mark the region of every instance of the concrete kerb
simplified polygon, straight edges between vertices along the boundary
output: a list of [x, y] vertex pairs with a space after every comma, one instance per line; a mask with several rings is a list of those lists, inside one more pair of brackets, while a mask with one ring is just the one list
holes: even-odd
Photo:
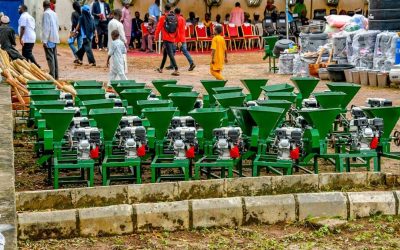
[[349, 192], [348, 195], [350, 205], [349, 210], [350, 214], [350, 218], [356, 218], [369, 217], [377, 214], [390, 215], [394, 215], [397, 213], [396, 208], [396, 203], [395, 196], [393, 192], [361, 192], [363, 193], [357, 192]]
[[[368, 180], [369, 180], [367, 172], [359, 172], [355, 173], [332, 173], [320, 174], [318, 184], [319, 182], [319, 191], [329, 191], [338, 190], [338, 191], [351, 189], [352, 188], [360, 188], [367, 187], [369, 184]], [[370, 179], [373, 180], [373, 176], [370, 176]]]
[[263, 196], [253, 197], [244, 197], [244, 206], [245, 210], [244, 217], [244, 224], [248, 225], [251, 224], [274, 224], [278, 222], [290, 222], [296, 220], [296, 202], [293, 194], [286, 195]]
[[153, 203], [141, 204], [137, 204], [133, 205], [134, 215], [134, 219], [136, 222], [136, 227], [137, 231], [141, 232], [145, 232], [155, 230], [163, 230], [170, 231], [185, 230], [189, 229], [190, 224], [189, 219], [189, 201], [177, 201], [173, 202]]
[[60, 211], [38, 212], [34, 212], [24, 213], [18, 214], [18, 239], [31, 239], [33, 240], [51, 238], [70, 238], [79, 236], [77, 224], [77, 210], [62, 210]]
[[61, 209], [72, 209], [75, 207], [72, 201], [72, 189], [61, 189], [59, 190], [49, 190], [45, 192], [43, 191], [34, 191], [20, 192], [16, 193], [16, 205], [19, 211], [32, 211], [52, 209], [60, 210]]
[[300, 194], [296, 194], [297, 199], [299, 208], [298, 214], [298, 218], [300, 221], [308, 218], [317, 217], [339, 217], [347, 220], [347, 200], [346, 196], [342, 193], [338, 192], [329, 192], [327, 193], [318, 193]]
[[231, 198], [223, 198], [211, 199], [193, 200], [189, 202], [191, 202], [192, 212], [191, 210], [192, 215], [193, 223], [192, 221], [193, 228], [202, 228], [225, 227], [234, 227], [241, 226], [243, 222], [243, 208], [242, 199], [239, 197], [235, 197]]
[[329, 191], [343, 191], [353, 188], [367, 188], [376, 186], [380, 186], [388, 181], [388, 175], [381, 173], [370, 173], [342, 173], [311, 175], [276, 176], [252, 177], [227, 179], [192, 181], [182, 182], [171, 182], [135, 185], [117, 185], [105, 187], [82, 188], [20, 192], [16, 194], [17, 211], [36, 211], [52, 209], [66, 209], [127, 204], [165, 202], [195, 199], [222, 198], [226, 197], [259, 196], [278, 194], [299, 193]]
[[122, 205], [81, 209], [43, 212], [27, 212], [18, 214], [18, 227], [19, 239], [69, 238], [79, 236], [83, 237], [105, 235], [116, 235], [147, 231], [169, 231], [216, 227], [237, 227], [242, 225], [259, 224], [270, 224], [281, 222], [300, 221], [315, 217], [322, 217], [326, 218], [339, 217], [346, 219], [350, 213], [350, 218], [368, 216], [372, 215], [376, 212], [385, 215], [391, 215], [398, 214], [398, 200], [394, 199], [400, 195], [400, 191], [384, 192], [356, 192], [346, 193], [335, 192], [323, 193], [296, 194], [250, 197], [240, 197], [194, 200], [126, 205]]
[[134, 229], [132, 216], [133, 214], [133, 210], [131, 205], [123, 204], [125, 205], [117, 205], [105, 207], [99, 207], [79, 209], [78, 211], [79, 217], [78, 223], [80, 235], [84, 237], [106, 236], [111, 235], [120, 235], [133, 233]]
[[396, 202], [396, 215], [400, 215], [400, 191], [396, 191], [395, 190], [394, 195]]

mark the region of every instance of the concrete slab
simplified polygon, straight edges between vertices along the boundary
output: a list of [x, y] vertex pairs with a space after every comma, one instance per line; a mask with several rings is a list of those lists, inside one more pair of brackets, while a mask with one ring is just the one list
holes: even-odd
[[273, 195], [269, 196], [249, 197], [244, 197], [245, 207], [245, 224], [273, 224], [279, 222], [287, 222], [296, 220], [296, 205], [295, 200], [293, 195], [288, 194], [286, 195]]
[[232, 178], [224, 180], [226, 183], [227, 197], [248, 196], [252, 196], [269, 195], [273, 194], [273, 184], [272, 179], [276, 177], [268, 176], [263, 177], [259, 177], [237, 178]]
[[314, 174], [306, 174], [302, 175], [280, 176], [274, 176], [272, 180], [273, 184], [274, 193], [277, 194], [303, 193], [314, 192], [318, 192], [318, 175]]
[[39, 212], [34, 212], [22, 213], [18, 214], [18, 236], [20, 240], [27, 239], [35, 240], [37, 239], [60, 238], [70, 238], [79, 236], [78, 232], [76, 214], [76, 210], [63, 210], [61, 211]]
[[131, 205], [126, 204], [124, 205], [118, 205], [103, 207], [88, 208], [78, 209], [79, 217], [79, 226], [80, 236], [87, 237], [128, 234], [133, 233], [133, 222], [132, 218], [133, 214], [133, 210]]
[[297, 199], [299, 208], [299, 220], [303, 220], [308, 218], [317, 217], [338, 217], [346, 219], [347, 217], [347, 200], [346, 196], [342, 193], [338, 192], [332, 192], [330, 193], [320, 193], [300, 194], [296, 194]]
[[91, 188], [76, 188], [71, 191], [72, 200], [74, 207], [79, 208], [92, 207], [96, 207], [124, 204], [128, 204], [127, 193], [127, 185], [116, 185], [112, 186], [99, 186]]
[[356, 218], [367, 217], [372, 216], [376, 214], [391, 215], [396, 215], [396, 201], [393, 192], [382, 192], [376, 191], [378, 192], [350, 192], [348, 193], [350, 208], [350, 218]]
[[197, 199], [214, 198], [219, 198], [226, 197], [225, 179], [216, 179], [214, 180], [188, 181], [184, 181], [178, 182], [179, 198], [181, 200]]
[[153, 183], [137, 185], [128, 185], [128, 200], [130, 204], [141, 203], [164, 202], [171, 201], [175, 201], [179, 199], [179, 195], [178, 186], [177, 182], [165, 182], [161, 183]]
[[133, 205], [134, 213], [134, 220], [136, 220], [137, 230], [140, 232], [145, 232], [155, 230], [161, 230], [172, 231], [189, 229], [189, 201], [177, 201], [175, 202], [149, 203], [143, 204], [137, 204]]
[[225, 227], [233, 227], [242, 225], [243, 219], [243, 208], [242, 199], [238, 197], [232, 198], [225, 198], [211, 199], [195, 200], [191, 201], [192, 203], [192, 208], [193, 228]]
[[74, 208], [73, 201], [72, 203], [71, 189], [60, 189], [58, 190], [46, 190], [34, 191], [20, 192], [16, 193], [16, 203], [17, 211], [37, 211], [50, 209], [53, 210], [70, 209]]
[[364, 188], [368, 186], [367, 179], [367, 172], [358, 172], [356, 173], [331, 173], [323, 174], [319, 175], [319, 189], [322, 191], [332, 191], [336, 190], [338, 191], [347, 190], [355, 188]]

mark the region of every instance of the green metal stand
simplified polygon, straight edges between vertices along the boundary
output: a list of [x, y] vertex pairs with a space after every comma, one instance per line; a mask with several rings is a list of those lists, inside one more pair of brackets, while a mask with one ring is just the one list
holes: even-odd
[[[76, 155], [72, 152], [68, 152], [62, 151], [61, 143], [54, 143], [53, 169], [54, 178], [53, 179], [53, 183], [54, 189], [58, 189], [61, 184], [67, 184], [82, 183], [86, 182], [89, 187], [94, 187], [94, 166], [95, 162], [91, 159], [85, 160], [76, 160]], [[60, 177], [60, 170], [80, 170], [80, 176], [73, 175], [75, 176]], [[84, 175], [85, 169], [87, 172], [87, 180], [85, 180], [85, 173]]]
[[[211, 174], [211, 170], [220, 170], [221, 172], [220, 178], [225, 178], [225, 173], [227, 169], [228, 173], [227, 178], [233, 178], [234, 169], [238, 164], [238, 163], [242, 159], [238, 159], [234, 160], [235, 159], [224, 160], [218, 159], [218, 156], [205, 156], [198, 160], [195, 164], [195, 174], [194, 179], [199, 180], [201, 176], [201, 173], [202, 169], [206, 169], [207, 174], [207, 178], [215, 177], [219, 177]], [[242, 170], [240, 166], [239, 169], [239, 176], [242, 176]]]
[[[257, 155], [254, 161], [253, 162], [253, 170], [252, 174], [254, 177], [260, 175], [260, 171], [262, 167], [266, 167], [267, 171], [270, 171], [278, 175], [292, 175], [293, 171], [293, 162], [288, 160], [278, 160], [276, 155], [271, 154], [269, 155]], [[282, 169], [282, 172], [278, 170], [278, 169]]]
[[[191, 178], [191, 161], [188, 159], [174, 159], [173, 155], [163, 155], [159, 156], [155, 156], [151, 164], [151, 183], [159, 182], [163, 179], [173, 180], [177, 180], [182, 179], [186, 181]], [[161, 169], [176, 169], [180, 170], [183, 174], [165, 175], [161, 175]]]

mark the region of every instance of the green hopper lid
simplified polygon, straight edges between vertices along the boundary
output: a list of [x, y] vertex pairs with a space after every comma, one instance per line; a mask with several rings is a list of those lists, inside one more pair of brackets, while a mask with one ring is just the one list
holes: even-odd
[[171, 121], [172, 118], [177, 110], [177, 108], [173, 107], [160, 107], [158, 108], [145, 108], [141, 111], [148, 120], [149, 120], [150, 126], [154, 128], [155, 130], [155, 135], [158, 140], [163, 140], [170, 125]]
[[386, 107], [366, 107], [361, 109], [371, 118], [382, 118], [383, 120], [383, 133], [382, 138], [389, 139], [391, 135], [391, 133], [396, 125], [399, 119], [400, 115], [400, 107], [396, 106], [390, 106]]
[[126, 89], [121, 92], [121, 96], [125, 99], [126, 99], [129, 105], [133, 107], [133, 110], [134, 114], [139, 115], [140, 115], [141, 111], [140, 108], [137, 103], [140, 100], [147, 100], [148, 96], [150, 95], [151, 91], [150, 89]]
[[61, 142], [67, 129], [68, 129], [73, 118], [75, 114], [75, 110], [53, 109], [42, 109], [39, 111], [41, 115], [45, 120], [47, 128], [53, 131], [53, 140], [56, 142]]
[[342, 92], [346, 94], [342, 101], [341, 106], [343, 109], [347, 108], [348, 105], [353, 99], [360, 89], [362, 85], [349, 83], [343, 83], [337, 82], [335, 83], [328, 83], [327, 85], [328, 87], [331, 91]]
[[338, 92], [326, 91], [324, 92], [320, 92], [314, 93], [314, 96], [318, 103], [323, 109], [338, 108], [342, 108], [343, 99], [345, 98], [346, 94], [343, 92]]
[[95, 100], [83, 101], [82, 103], [83, 107], [84, 105], [87, 109], [89, 113], [91, 111], [89, 110], [96, 109], [113, 108], [115, 105], [115, 101], [112, 99], [97, 99], [99, 100]]
[[140, 109], [140, 111], [141, 113], [144, 108], [149, 108], [166, 107], [171, 107], [172, 105], [172, 101], [170, 100], [138, 100], [137, 103]]
[[261, 87], [264, 91], [268, 93], [273, 92], [293, 92], [294, 88], [293, 86], [287, 83], [283, 83], [281, 84], [277, 84], [265, 86]]
[[292, 92], [269, 92], [265, 94], [268, 98], [270, 100], [285, 100], [290, 102], [293, 103], [295, 102], [297, 95]]
[[169, 84], [177, 84], [177, 80], [163, 80], [159, 79], [161, 80], [153, 80], [152, 82], [153, 86], [154, 86], [161, 96], [168, 96], [166, 95], [165, 95], [163, 91], [164, 91], [163, 86]]
[[262, 139], [267, 139], [271, 132], [276, 128], [281, 117], [284, 112], [284, 109], [280, 108], [269, 107], [261, 106], [253, 106], [248, 108], [250, 113], [259, 128], [259, 138]]
[[320, 139], [325, 139], [327, 135], [331, 130], [333, 126], [333, 123], [338, 115], [339, 115], [341, 111], [342, 110], [338, 108], [335, 108], [331, 109], [321, 109], [303, 110], [299, 110], [299, 115], [303, 116], [305, 120], [306, 120], [308, 124], [318, 130], [319, 132]]
[[180, 110], [180, 115], [187, 115], [189, 111], [193, 109], [199, 94], [198, 92], [176, 92], [168, 95], [168, 96], [173, 102], [173, 106], [178, 108], [179, 112]]
[[221, 126], [223, 119], [226, 115], [226, 109], [220, 108], [199, 108], [193, 110], [189, 112], [189, 115], [194, 118], [197, 123], [203, 128], [204, 132], [204, 138], [208, 140], [212, 140], [213, 136], [212, 132], [215, 128], [219, 128]]
[[120, 122], [123, 115], [124, 115], [124, 111], [123, 109], [115, 108], [105, 108], [103, 109], [94, 109], [90, 110], [89, 115], [92, 118], [96, 121], [97, 127], [103, 130], [104, 141], [109, 141], [109, 142], [113, 140], [115, 134]]
[[263, 86], [264, 88], [268, 81], [268, 79], [242, 79], [241, 81], [242, 83], [250, 93], [251, 95], [251, 99], [253, 100], [257, 100], [259, 97], [262, 91], [262, 88]]
[[295, 85], [301, 94], [303, 99], [309, 98], [310, 95], [314, 90], [318, 84], [320, 80], [321, 79], [310, 77], [294, 77], [290, 79]]
[[78, 89], [77, 92], [77, 97], [78, 97], [80, 101], [85, 101], [92, 100], [105, 99], [105, 90], [103, 89]]
[[172, 93], [183, 92], [191, 92], [193, 88], [193, 86], [191, 85], [183, 85], [171, 84], [167, 84], [162, 87], [162, 93], [161, 95], [163, 99], [168, 99], [168, 95]]

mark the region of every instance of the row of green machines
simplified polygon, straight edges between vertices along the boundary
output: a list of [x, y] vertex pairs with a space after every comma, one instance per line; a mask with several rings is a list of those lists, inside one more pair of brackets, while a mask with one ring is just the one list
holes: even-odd
[[235, 175], [244, 176], [243, 168], [251, 168], [252, 176], [259, 176], [262, 170], [279, 175], [289, 175], [295, 172], [318, 173], [320, 161], [331, 164], [337, 172], [349, 171], [354, 167], [364, 167], [369, 170], [372, 163], [374, 171], [380, 171], [381, 157], [400, 159], [400, 155], [391, 151], [392, 132], [400, 116], [400, 107], [393, 106], [390, 100], [375, 98], [368, 98], [364, 106], [348, 106], [359, 90], [361, 85], [345, 83], [327, 83], [327, 91], [313, 92], [320, 81], [315, 78], [292, 78], [293, 85], [287, 83], [267, 85], [268, 79], [245, 79], [241, 81], [250, 94], [243, 94], [243, 87], [226, 87], [226, 81], [210, 80], [201, 81], [206, 93], [201, 99], [199, 93], [193, 90], [193, 86], [177, 84], [176, 80], [157, 80], [152, 83], [158, 95], [141, 83], [132, 80], [112, 82], [114, 93], [106, 93], [99, 81], [79, 81], [72, 83], [78, 93], [75, 97], [57, 90], [51, 82], [28, 82], [31, 101], [28, 125], [32, 127], [36, 137], [35, 151], [40, 164], [48, 168], [48, 178], [57, 189], [62, 184], [83, 182], [90, 186], [94, 186], [95, 168], [99, 167], [103, 185], [108, 185], [112, 182], [123, 181], [142, 183], [143, 170], [150, 169], [152, 183], [164, 180], [212, 178], [230, 178]]

